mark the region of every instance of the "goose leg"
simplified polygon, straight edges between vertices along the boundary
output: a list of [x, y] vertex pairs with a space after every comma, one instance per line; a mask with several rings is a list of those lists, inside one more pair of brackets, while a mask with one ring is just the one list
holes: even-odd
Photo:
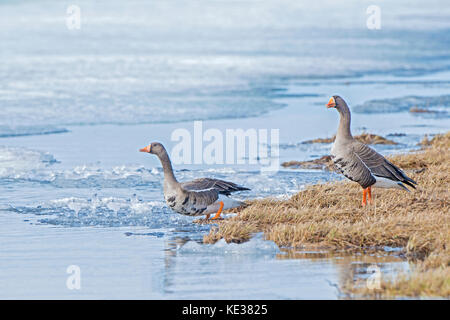
[[210, 219], [213, 220], [220, 218], [220, 215], [223, 209], [224, 205], [223, 201], [220, 201], [220, 207], [216, 214], [213, 218]]
[[367, 190], [368, 188], [364, 189], [363, 188], [363, 193], [362, 206], [365, 207], [367, 203], [367, 200], [366, 199], [368, 190]]
[[205, 218], [205, 220], [208, 220], [210, 218], [210, 214], [207, 214]]
[[368, 200], [369, 204], [373, 204], [371, 190], [371, 186], [370, 186], [366, 189], [368, 189]]

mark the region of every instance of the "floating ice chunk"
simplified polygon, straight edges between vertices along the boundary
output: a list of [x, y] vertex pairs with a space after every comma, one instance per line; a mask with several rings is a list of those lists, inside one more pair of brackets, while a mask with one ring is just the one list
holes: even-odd
[[148, 204], [139, 199], [135, 193], [132, 198], [130, 200], [130, 209], [136, 214], [143, 214], [148, 211]]
[[73, 210], [75, 214], [75, 216], [79, 216], [78, 215], [80, 211], [84, 206], [84, 205], [79, 202], [75, 201], [72, 201], [67, 203], [67, 207], [71, 210]]
[[51, 154], [39, 151], [22, 148], [4, 146], [0, 146], [0, 178], [18, 179], [22, 179], [32, 174], [36, 175], [35, 172], [43, 169], [56, 162], [55, 158]]
[[248, 255], [274, 255], [280, 253], [279, 247], [272, 241], [264, 240], [262, 234], [258, 234], [246, 242], [241, 244], [233, 243], [227, 243], [223, 238], [214, 244], [200, 244], [194, 241], [189, 241], [179, 249], [179, 252], [183, 254], [194, 254], [198, 253], [217, 254], [221, 255], [225, 254]]
[[91, 199], [87, 198], [70, 197], [52, 200], [33, 206], [9, 206], [3, 210], [24, 214], [30, 214], [45, 217], [37, 221], [47, 224], [69, 226], [111, 226], [115, 227], [124, 226], [144, 226], [152, 229], [167, 228], [180, 228], [192, 230], [205, 230], [205, 228], [192, 223], [192, 218], [180, 215], [173, 212], [165, 205], [164, 201], [142, 201], [135, 195], [129, 198], [107, 197], [99, 197], [95, 193]]
[[160, 174], [160, 171], [156, 168], [152, 168], [151, 170], [151, 174], [156, 175]]

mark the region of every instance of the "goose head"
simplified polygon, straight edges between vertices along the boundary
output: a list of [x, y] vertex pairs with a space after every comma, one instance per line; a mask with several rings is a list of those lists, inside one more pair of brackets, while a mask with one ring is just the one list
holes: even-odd
[[143, 152], [157, 155], [161, 155], [165, 153], [166, 151], [164, 147], [161, 143], [157, 142], [152, 142], [147, 146], [143, 148], [142, 148], [138, 151]]
[[344, 99], [337, 95], [331, 97], [327, 105], [327, 108], [334, 108], [341, 112], [349, 110], [348, 109], [348, 107]]

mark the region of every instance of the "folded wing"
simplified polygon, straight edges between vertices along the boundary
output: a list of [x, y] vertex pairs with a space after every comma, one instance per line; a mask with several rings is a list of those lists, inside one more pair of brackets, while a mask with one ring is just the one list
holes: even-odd
[[365, 165], [375, 177], [380, 177], [399, 182], [404, 183], [414, 188], [417, 183], [406, 175], [403, 171], [387, 160], [380, 154], [371, 148], [359, 142], [353, 144], [353, 152]]
[[188, 191], [197, 191], [208, 190], [212, 189], [221, 194], [229, 195], [233, 192], [248, 190], [250, 189], [240, 186], [234, 183], [222, 180], [209, 178], [201, 178], [195, 180], [181, 183], [182, 188]]

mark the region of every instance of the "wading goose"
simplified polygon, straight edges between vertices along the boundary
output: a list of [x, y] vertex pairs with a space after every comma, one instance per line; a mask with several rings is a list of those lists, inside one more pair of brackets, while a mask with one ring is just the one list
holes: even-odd
[[331, 158], [337, 170], [349, 179], [358, 183], [363, 187], [363, 196], [362, 205], [365, 206], [367, 202], [366, 198], [368, 197], [369, 203], [372, 203], [371, 187], [404, 189], [403, 190], [409, 191], [404, 184], [415, 188], [416, 182], [407, 176], [403, 171], [387, 160], [380, 154], [371, 148], [353, 138], [350, 128], [351, 116], [350, 111], [345, 101], [340, 96], [332, 96], [328, 102], [327, 107], [337, 109], [340, 115], [340, 121], [335, 141], [331, 150]]
[[209, 219], [211, 213], [216, 213], [212, 220], [219, 218], [222, 210], [225, 210], [242, 206], [244, 203], [227, 197], [233, 192], [247, 190], [251, 190], [230, 182], [216, 179], [206, 178], [202, 178], [191, 181], [179, 183], [176, 179], [174, 175], [170, 159], [166, 150], [161, 143], [155, 142], [139, 150], [140, 151], [157, 155], [163, 167], [164, 175], [164, 183], [163, 187], [165, 200], [169, 207], [180, 214], [192, 216], [206, 215], [206, 219]]

